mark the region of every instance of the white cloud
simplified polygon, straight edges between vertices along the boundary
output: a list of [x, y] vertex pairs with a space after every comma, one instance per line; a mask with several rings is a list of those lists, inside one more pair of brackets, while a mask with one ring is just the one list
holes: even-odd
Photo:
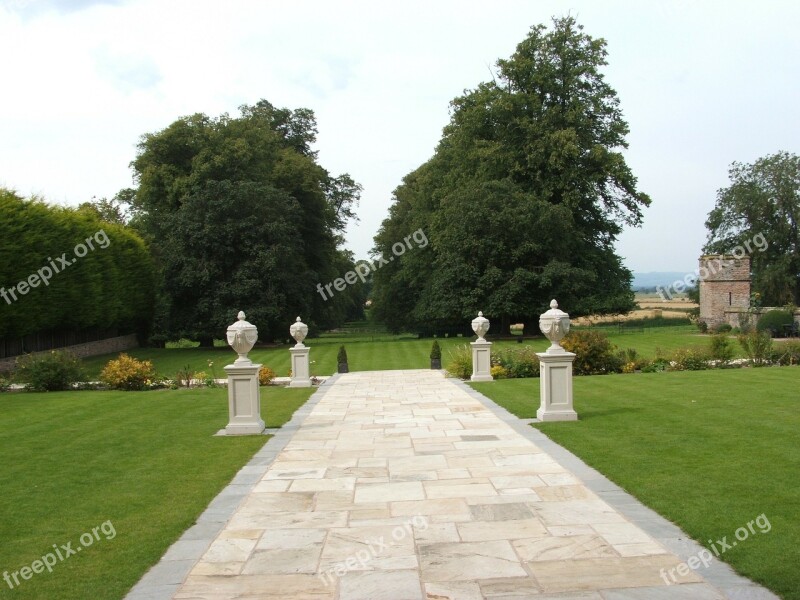
[[636, 271], [692, 269], [705, 237], [704, 221], [719, 188], [727, 183], [727, 165], [734, 160], [748, 161], [780, 149], [795, 151], [800, 127], [795, 111], [800, 101], [792, 64], [800, 49], [795, 30], [800, 8], [795, 2], [727, 2], [723, 11], [715, 4], [678, 0], [656, 3], [561, 1], [548, 4], [511, 0], [498, 4], [450, 0], [393, 3], [329, 1], [269, 2], [237, 0], [230, 2], [133, 0], [126, 2], [0, 0], [0, 53], [3, 57], [3, 92], [0, 96], [0, 182], [24, 193], [38, 192], [55, 201], [76, 204], [94, 196], [108, 196], [131, 184], [130, 162], [140, 135], [165, 127], [180, 116], [198, 112], [216, 115], [265, 98], [277, 106], [312, 108], [318, 117], [320, 162], [333, 173], [349, 172], [365, 187], [360, 224], [350, 229], [349, 243], [359, 257], [365, 254], [402, 177], [431, 156], [447, 118], [450, 99], [488, 79], [495, 60], [509, 56], [531, 26], [570, 12], [591, 35], [608, 40], [607, 80], [618, 91], [631, 131], [627, 156], [643, 190], [653, 195], [654, 205], [646, 211], [644, 228], [623, 234], [618, 249]]

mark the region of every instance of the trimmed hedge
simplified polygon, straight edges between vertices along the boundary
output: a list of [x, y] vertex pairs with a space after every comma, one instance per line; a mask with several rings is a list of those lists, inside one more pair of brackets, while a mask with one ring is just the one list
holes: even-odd
[[[19, 337], [43, 331], [80, 331], [90, 329], [118, 329], [143, 334], [151, 323], [154, 303], [154, 267], [149, 253], [142, 239], [126, 226], [102, 221], [88, 211], [49, 205], [36, 198], [27, 200], [9, 190], [0, 187], [0, 287], [4, 293], [0, 300], [0, 337]], [[49, 270], [51, 274], [46, 285], [43, 281]]]
[[794, 320], [792, 312], [785, 310], [770, 310], [761, 316], [757, 323], [756, 329], [759, 331], [769, 331], [772, 336], [776, 337], [781, 335], [783, 330], [783, 325], [792, 325]]

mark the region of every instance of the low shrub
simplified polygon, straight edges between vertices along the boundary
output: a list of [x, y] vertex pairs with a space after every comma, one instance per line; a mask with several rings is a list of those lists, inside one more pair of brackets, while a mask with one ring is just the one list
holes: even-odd
[[188, 388], [192, 386], [192, 381], [195, 377], [195, 372], [191, 365], [185, 365], [182, 369], [178, 370], [176, 374], [176, 379], [179, 386], [183, 386]]
[[632, 373], [641, 370], [649, 361], [639, 355], [637, 350], [633, 348], [628, 348], [624, 350], [620, 350], [617, 354], [621, 362], [621, 372], [626, 373]]
[[605, 374], [617, 372], [621, 372], [624, 360], [618, 355], [614, 346], [603, 333], [590, 330], [573, 330], [562, 340], [562, 346], [568, 351], [577, 354], [572, 367], [576, 375], [586, 375]]
[[697, 326], [700, 332], [703, 333], [707, 333], [708, 329], [708, 325], [705, 321], [701, 321], [697, 320]]
[[732, 331], [733, 327], [728, 323], [724, 322], [719, 324], [714, 327], [712, 331], [717, 334], [720, 333], [727, 333]]
[[141, 361], [124, 353], [116, 359], [110, 360], [103, 369], [100, 375], [100, 380], [111, 389], [134, 391], [144, 390], [149, 388], [152, 382], [156, 377], [152, 361]]
[[0, 376], [0, 393], [7, 392], [10, 390], [11, 382], [10, 380], [3, 376]]
[[739, 335], [738, 340], [745, 353], [753, 365], [757, 367], [768, 365], [772, 356], [772, 349], [773, 343], [769, 333], [765, 331], [760, 331], [754, 330], [748, 333]]
[[718, 361], [719, 365], [722, 366], [730, 362], [734, 355], [734, 350], [730, 338], [724, 333], [715, 333], [710, 340], [710, 355], [713, 360]]
[[273, 370], [266, 366], [262, 366], [259, 370], [258, 376], [259, 380], [259, 385], [264, 386], [269, 385], [276, 376], [276, 374]]
[[81, 381], [84, 377], [83, 367], [79, 359], [69, 351], [51, 351], [47, 353], [37, 355], [29, 354], [17, 359], [17, 368], [15, 377], [21, 382], [26, 384], [26, 389], [33, 391], [57, 391], [71, 389], [73, 384]]
[[182, 349], [186, 349], [199, 347], [199, 342], [185, 338], [182, 338], [177, 341], [169, 343], [169, 348]]
[[772, 351], [771, 358], [771, 362], [784, 366], [796, 365], [800, 364], [800, 341], [796, 340], [791, 340], [775, 347]]
[[472, 363], [471, 348], [466, 345], [460, 345], [454, 347], [449, 350], [449, 358], [446, 370], [452, 375], [461, 379], [468, 379], [472, 373]]
[[346, 350], [344, 345], [341, 345], [338, 351], [337, 356], [337, 363], [340, 364], [347, 364], [348, 360]]
[[431, 348], [430, 357], [431, 360], [441, 360], [441, 349], [439, 344], [437, 340], [434, 340]]
[[670, 366], [670, 362], [667, 358], [663, 357], [658, 357], [650, 361], [645, 361], [640, 370], [644, 373], [651, 373], [662, 372], [668, 370]]
[[508, 372], [503, 366], [499, 365], [495, 365], [491, 367], [490, 372], [491, 376], [495, 379], [502, 379], [509, 378]]
[[709, 354], [701, 350], [695, 349], [677, 349], [671, 357], [669, 370], [680, 371], [695, 371], [709, 369], [708, 363], [710, 358]]
[[770, 310], [761, 316], [757, 322], [756, 329], [761, 332], [769, 331], [772, 337], [779, 337], [782, 333], [784, 326], [793, 324], [794, 320], [792, 312], [785, 310]]
[[528, 346], [524, 346], [519, 348], [505, 348], [495, 353], [492, 358], [493, 365], [502, 367], [506, 372], [507, 378], [523, 378], [538, 377], [540, 373], [539, 359], [534, 349]]
[[637, 371], [637, 368], [636, 363], [632, 362], [627, 362], [622, 365], [621, 372], [624, 373], [633, 373]]

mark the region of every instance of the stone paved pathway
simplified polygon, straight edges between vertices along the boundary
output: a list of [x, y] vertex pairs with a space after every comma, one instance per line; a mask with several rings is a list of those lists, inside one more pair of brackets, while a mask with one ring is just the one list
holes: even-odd
[[[695, 571], [680, 565], [700, 549], [674, 528], [528, 426], [510, 418], [470, 389], [433, 371], [389, 371], [346, 374], [316, 393], [321, 398], [239, 505], [183, 581], [173, 597], [179, 600], [220, 599], [299, 598], [354, 600], [559, 598], [586, 600], [776, 598], [718, 563]], [[159, 597], [143, 580], [128, 598]]]

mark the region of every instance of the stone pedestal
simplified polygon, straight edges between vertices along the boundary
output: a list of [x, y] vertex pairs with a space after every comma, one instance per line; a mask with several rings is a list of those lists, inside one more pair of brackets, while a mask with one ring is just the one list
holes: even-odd
[[227, 435], [261, 434], [266, 427], [260, 412], [260, 393], [258, 375], [261, 364], [234, 364], [223, 367], [228, 376], [229, 423], [225, 429]]
[[543, 422], [554, 421], [574, 421], [578, 419], [578, 414], [574, 411], [573, 404], [572, 366], [576, 355], [563, 349], [559, 352], [536, 353], [540, 361], [540, 406], [536, 413], [539, 420]]
[[299, 344], [294, 347], [290, 348], [291, 358], [291, 364], [292, 374], [289, 386], [293, 388], [300, 387], [311, 387], [309, 363], [309, 356], [310, 348]]
[[470, 381], [477, 382], [494, 381], [490, 372], [491, 366], [491, 347], [492, 343], [485, 340], [478, 340], [470, 343], [472, 350], [472, 357], [473, 371]]

